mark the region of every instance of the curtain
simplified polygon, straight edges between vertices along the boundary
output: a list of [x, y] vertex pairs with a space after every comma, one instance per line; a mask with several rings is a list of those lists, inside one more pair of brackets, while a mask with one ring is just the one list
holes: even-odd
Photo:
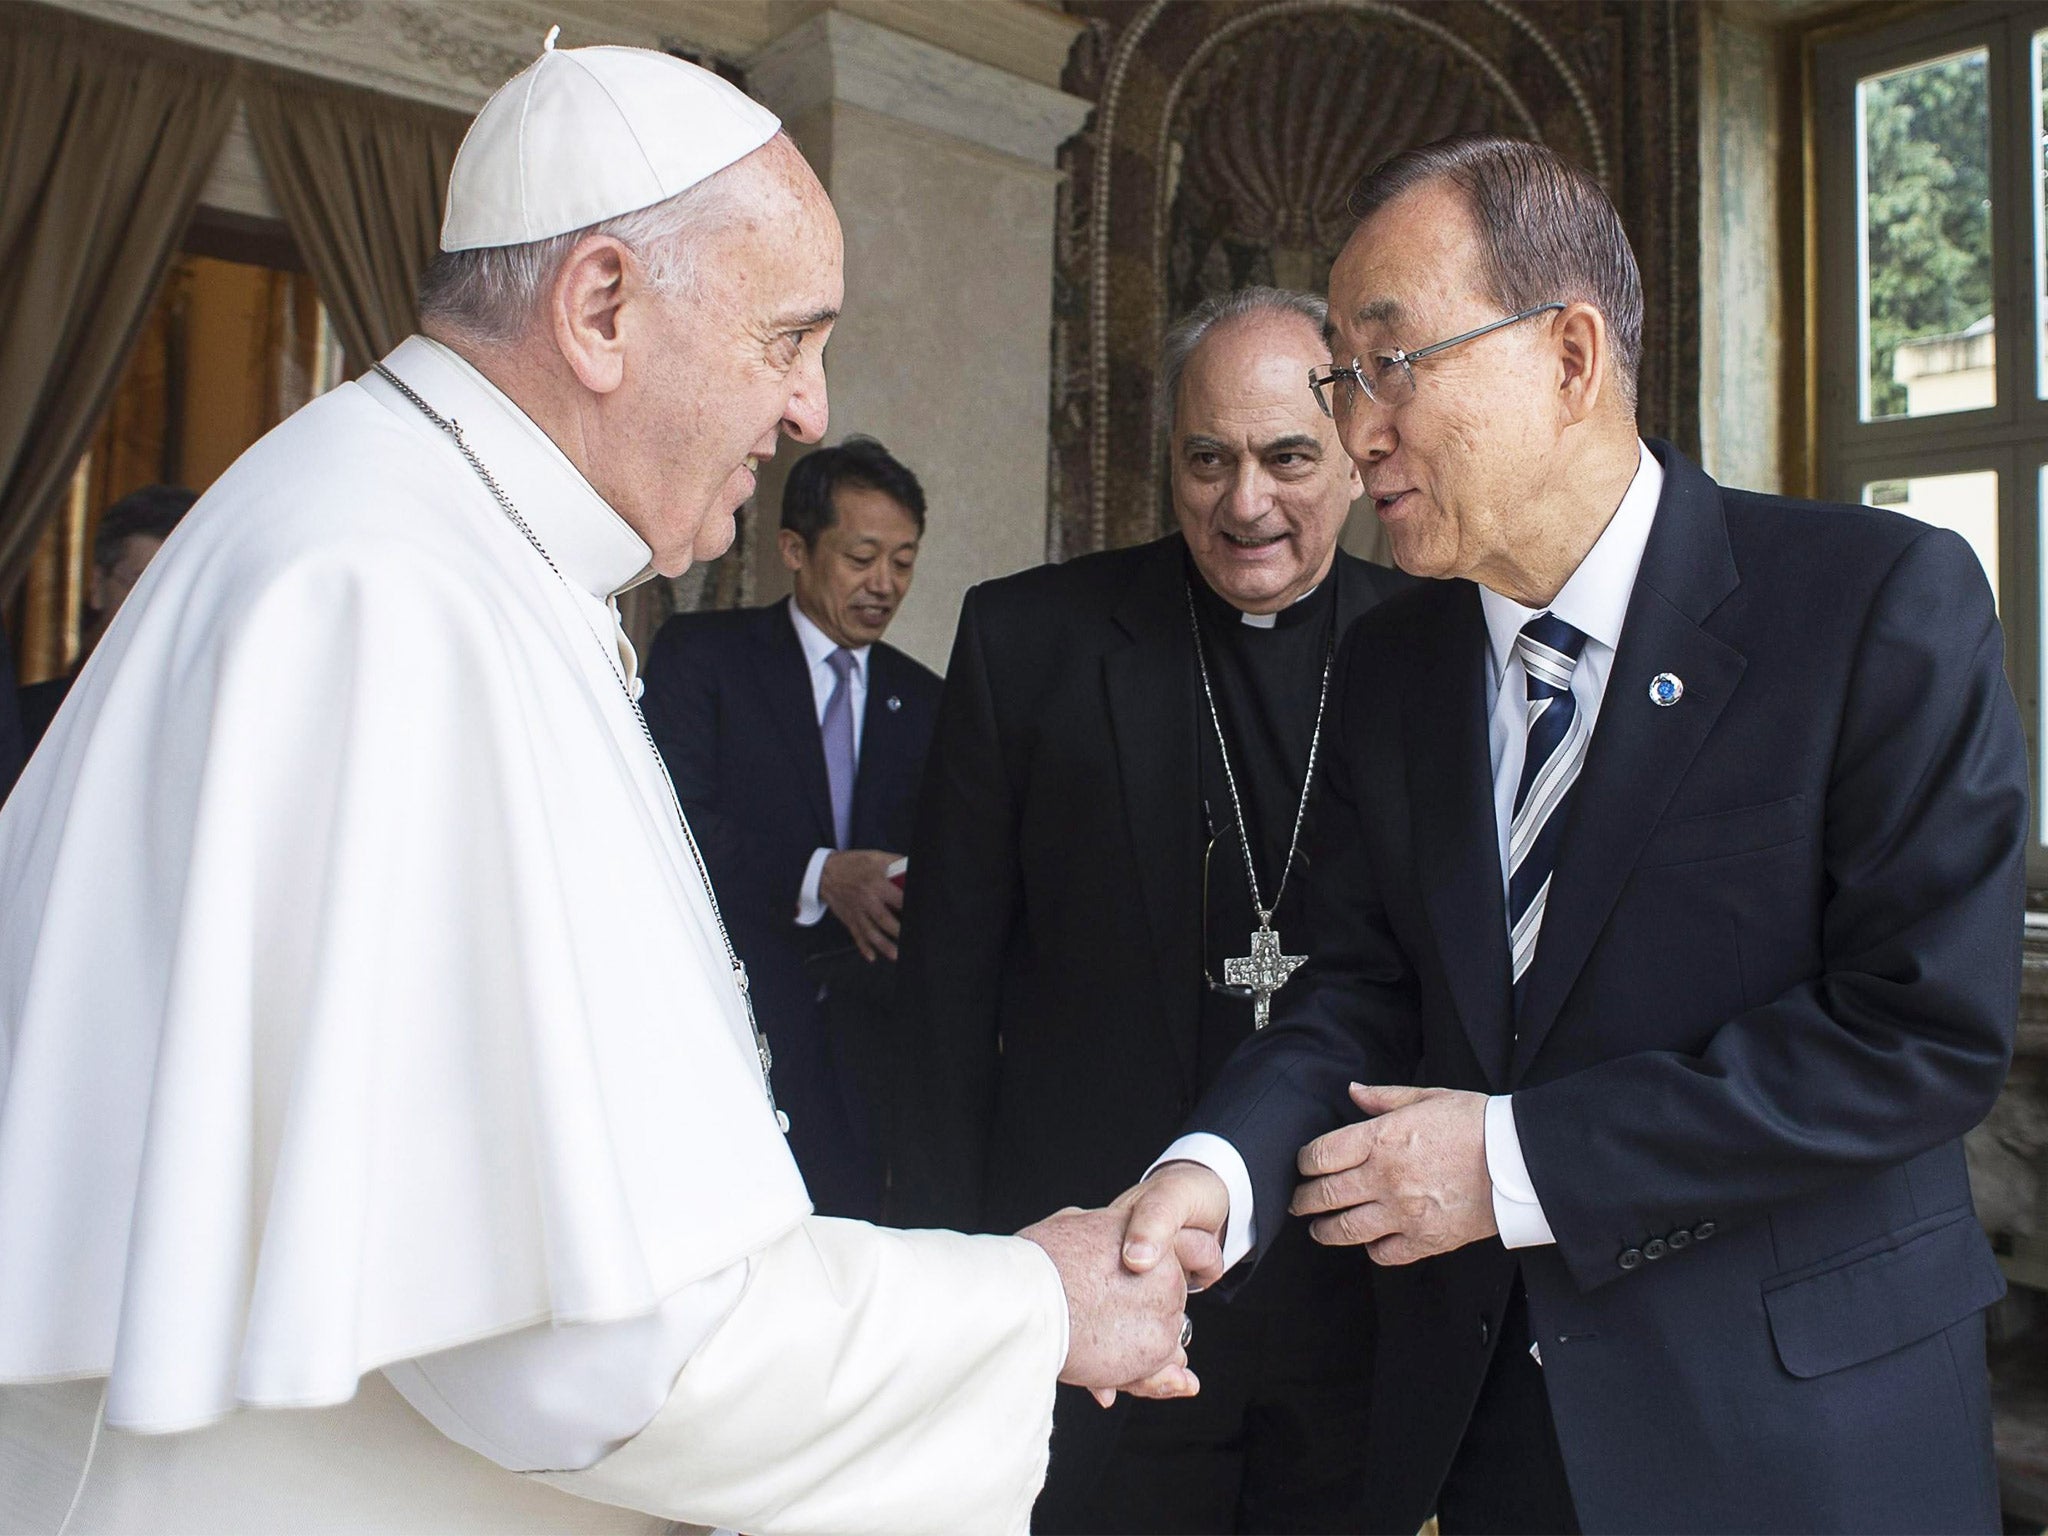
[[351, 374], [362, 372], [418, 327], [414, 293], [419, 273], [438, 249], [442, 197], [468, 120], [460, 114], [294, 75], [252, 72], [244, 96], [249, 127], [277, 203], [315, 278], [345, 350]]
[[166, 273], [232, 116], [234, 66], [228, 61], [35, 5], [0, 5], [0, 329], [0, 594], [12, 591], [90, 436]]

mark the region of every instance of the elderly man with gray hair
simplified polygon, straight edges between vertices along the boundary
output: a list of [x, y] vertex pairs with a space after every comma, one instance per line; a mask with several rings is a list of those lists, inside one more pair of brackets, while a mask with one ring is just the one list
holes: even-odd
[[[1323, 706], [1338, 638], [1406, 578], [1341, 553], [1337, 540], [1361, 482], [1306, 383], [1311, 367], [1328, 364], [1322, 299], [1256, 287], [1211, 300], [1170, 329], [1158, 372], [1177, 530], [1159, 541], [990, 582], [968, 593], [941, 705], [912, 852], [900, 976], [910, 1059], [924, 1075], [897, 1159], [898, 1214], [908, 1223], [1009, 1231], [1026, 1211], [1104, 1201], [1157, 1151], [1236, 1045], [1263, 1021], [1291, 966], [1315, 944], [1300, 901]], [[1036, 1531], [1347, 1531], [1375, 1528], [1356, 1454], [1369, 1378], [1368, 1266], [1355, 1254], [1316, 1250], [1300, 1230], [1227, 1311], [1196, 1300], [1191, 1356], [1204, 1390], [1191, 1405], [1126, 1400], [1105, 1414], [1074, 1391], [1057, 1411], [1051, 1474], [1033, 1520]]]
[[1055, 1380], [1183, 1395], [1183, 1278], [1120, 1275], [1112, 1213], [1064, 1212], [1011, 1237], [899, 1231], [814, 1217], [773, 1098], [771, 1060], [701, 855], [638, 708], [637, 660], [618, 619], [621, 590], [723, 552], [762, 458], [826, 430], [822, 349], [842, 300], [840, 228], [825, 192], [772, 115], [709, 73], [658, 52], [549, 50], [486, 105], [457, 156], [420, 334], [259, 441], [202, 499], [125, 604], [0, 818], [0, 1521], [8, 1531], [646, 1532], [684, 1521], [771, 1536], [1016, 1536], [1044, 1474]]

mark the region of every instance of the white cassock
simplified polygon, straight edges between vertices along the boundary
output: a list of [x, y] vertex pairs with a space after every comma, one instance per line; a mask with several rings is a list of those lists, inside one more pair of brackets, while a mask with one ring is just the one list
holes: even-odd
[[462, 431], [560, 569], [551, 571], [443, 432], [375, 374], [317, 400], [254, 446], [194, 508], [118, 615], [0, 819], [0, 1531], [647, 1531], [677, 1521], [783, 1534], [1021, 1531], [1045, 1468], [1054, 1380], [1067, 1348], [1065, 1300], [1050, 1260], [1023, 1240], [897, 1232], [815, 1217], [770, 1110], [748, 1019], [665, 777], [623, 688], [638, 685], [612, 596], [646, 573], [648, 549], [520, 410], [450, 350], [413, 337], [387, 365]]

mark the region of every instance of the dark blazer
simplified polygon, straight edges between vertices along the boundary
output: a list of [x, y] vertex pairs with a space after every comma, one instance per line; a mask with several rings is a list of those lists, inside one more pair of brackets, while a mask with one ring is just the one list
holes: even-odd
[[4, 629], [0, 629], [0, 802], [4, 802], [26, 760], [27, 748], [16, 702], [15, 673], [10, 643]]
[[[15, 697], [19, 712], [19, 727], [23, 759], [33, 754], [61, 707], [79, 674], [82, 663], [70, 673], [20, 688]], [[0, 736], [4, 736], [4, 726], [0, 726]]]
[[[756, 1010], [777, 1059], [776, 1092], [794, 1122], [793, 1145], [803, 1148], [812, 1129], [850, 1110], [856, 1122], [887, 1114], [874, 1097], [897, 1074], [885, 1059], [888, 1041], [829, 1040], [833, 1024], [875, 1032], [884, 1026], [873, 1005], [854, 1016], [818, 1005], [819, 987], [835, 968], [868, 987], [870, 1005], [889, 991], [889, 963], [868, 967], [852, 954], [850, 935], [831, 913], [810, 929], [795, 923], [800, 886], [814, 850], [834, 845], [829, 788], [813, 688], [786, 601], [755, 609], [679, 614], [663, 624], [649, 653], [643, 709], [701, 846], [738, 952], [747, 966]], [[915, 802], [941, 686], [937, 676], [894, 647], [880, 642], [871, 647], [850, 846], [907, 851]], [[836, 1087], [857, 1094], [850, 1106], [813, 1102]], [[815, 1185], [831, 1171], [815, 1165], [805, 1172]]]
[[[1101, 1205], [1142, 1174], [1196, 1100], [1201, 999], [1201, 838], [1197, 708], [1186, 604], [1184, 545], [1177, 534], [1145, 546], [1089, 556], [975, 586], [963, 607], [917, 825], [906, 911], [900, 1005], [911, 1063], [921, 1088], [897, 1166], [897, 1215], [903, 1222], [1009, 1232], [1064, 1205]], [[1348, 624], [1409, 578], [1340, 553], [1338, 625]]]
[[[1471, 1409], [1518, 1268], [1575, 1504], [1585, 1530], [1997, 1530], [1981, 1315], [2004, 1286], [1971, 1204], [1961, 1138], [1989, 1110], [2007, 1071], [2017, 1005], [2029, 772], [1990, 593], [1963, 541], [1893, 514], [1726, 491], [1660, 442], [1667, 479], [1560, 851], [1516, 1038], [1489, 770], [1481, 602], [1470, 582], [1432, 583], [1374, 612], [1350, 634], [1310, 890], [1319, 933], [1336, 933], [1264, 1033], [1236, 1055], [1190, 1123], [1233, 1140], [1251, 1167], [1260, 1238], [1290, 1196], [1300, 1144], [1351, 1119], [1347, 1082], [1420, 1083], [1512, 1095], [1520, 1141], [1557, 1245], [1508, 1252], [1496, 1239], [1375, 1277], [1382, 1350], [1369, 1459], [1393, 1496], [1393, 1527], [1412, 1531], [1430, 1511]], [[1684, 681], [1675, 707], [1651, 704], [1650, 680], [1667, 671]]]

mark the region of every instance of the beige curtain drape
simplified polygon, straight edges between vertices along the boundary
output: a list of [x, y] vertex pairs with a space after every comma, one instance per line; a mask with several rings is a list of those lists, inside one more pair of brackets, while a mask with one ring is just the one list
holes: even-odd
[[149, 311], [232, 116], [234, 67], [230, 62], [36, 5], [0, 4], [0, 595], [14, 590], [46, 517], [56, 507]]
[[283, 74], [251, 72], [244, 94], [249, 126], [276, 200], [314, 276], [344, 347], [351, 373], [361, 372], [417, 328], [415, 292], [418, 275], [437, 250], [443, 193], [468, 120], [461, 115], [374, 93]]

